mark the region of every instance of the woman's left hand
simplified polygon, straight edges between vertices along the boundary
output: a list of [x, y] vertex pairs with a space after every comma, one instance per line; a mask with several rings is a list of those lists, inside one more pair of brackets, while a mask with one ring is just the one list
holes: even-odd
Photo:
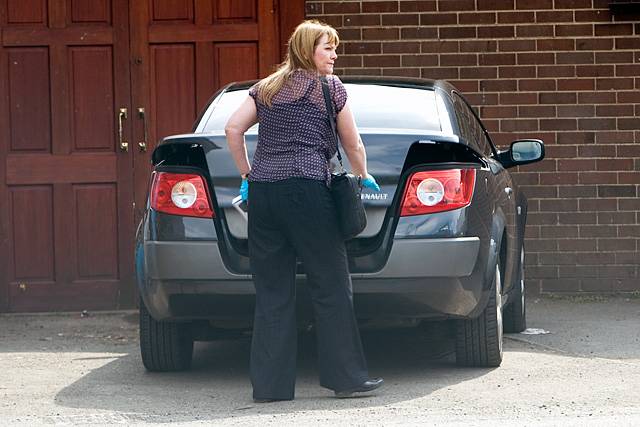
[[381, 190], [375, 179], [372, 175], [368, 174], [367, 174], [365, 178], [362, 179], [362, 186], [373, 190], [377, 192], [380, 192]]

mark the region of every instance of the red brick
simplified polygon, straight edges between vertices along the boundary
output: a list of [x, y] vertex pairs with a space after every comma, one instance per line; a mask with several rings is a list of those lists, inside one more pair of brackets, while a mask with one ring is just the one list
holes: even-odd
[[455, 67], [429, 67], [427, 68], [421, 68], [421, 77], [435, 80], [439, 79], [452, 80], [459, 78], [459, 68]]
[[630, 37], [626, 38], [616, 38], [615, 41], [615, 48], [618, 49], [624, 50], [625, 49], [633, 49], [637, 50], [639, 45], [640, 45], [640, 37]]
[[537, 39], [536, 42], [536, 50], [541, 51], [567, 51], [574, 50], [575, 46], [575, 41], [572, 39]]
[[578, 119], [578, 128], [582, 130], [602, 130], [615, 129], [616, 124], [615, 119], [601, 118], [586, 118], [584, 119]]
[[565, 172], [557, 171], [559, 172], [541, 173], [540, 176], [540, 184], [545, 185], [569, 185], [578, 183], [578, 174], [575, 172]]
[[540, 130], [556, 130], [560, 131], [567, 130], [576, 130], [577, 128], [576, 119], [540, 119]]
[[342, 55], [338, 57], [337, 62], [338, 67], [344, 68], [362, 67], [362, 55]]
[[621, 211], [627, 210], [636, 211], [640, 211], [640, 199], [620, 199], [618, 202], [618, 209]]
[[[478, 81], [458, 80], [450, 80], [450, 83], [457, 89], [461, 92], [466, 93], [471, 93], [479, 91], [479, 85]], [[484, 124], [488, 131], [493, 131], [493, 126], [492, 121], [485, 121]]]
[[596, 52], [595, 57], [595, 62], [600, 64], [605, 63], [616, 63], [620, 64], [633, 63], [634, 57], [634, 53], [629, 51], [618, 51], [614, 52]]
[[500, 53], [496, 53], [494, 54], [480, 54], [479, 61], [480, 65], [515, 65], [516, 61], [516, 54]]
[[574, 65], [581, 64], [594, 64], [594, 56], [593, 52], [562, 52], [560, 53], [555, 53], [556, 61], [559, 64], [570, 64]]
[[399, 32], [397, 28], [363, 28], [362, 31], [362, 38], [365, 40], [382, 40], [382, 41], [398, 39], [399, 37]]
[[614, 252], [628, 250], [636, 250], [636, 240], [631, 238], [632, 239], [617, 238], [613, 239], [612, 238], [608, 239], [598, 239], [598, 251], [610, 251]]
[[618, 129], [623, 130], [633, 130], [640, 129], [640, 118], [619, 118], [617, 119]]
[[420, 78], [420, 69], [414, 68], [384, 68], [381, 73], [385, 76], [394, 76], [409, 77], [413, 77]]
[[425, 26], [450, 25], [454, 25], [457, 24], [457, 14], [453, 13], [426, 13], [424, 14], [420, 14], [420, 25]]
[[398, 12], [398, 1], [361, 1], [362, 7], [362, 13], [375, 13], [386, 12], [384, 13], [393, 12]]
[[[616, 157], [640, 157], [640, 144], [621, 144], [616, 146]], [[640, 179], [638, 182], [640, 183]]]
[[450, 0], [444, 1], [440, 0], [438, 7], [439, 11], [466, 11], [475, 9], [475, 0]]
[[459, 46], [459, 42], [455, 41], [429, 41], [421, 43], [421, 48], [423, 53], [453, 53], [458, 52]]
[[422, 0], [418, 1], [414, 0], [400, 0], [400, 12], [414, 12], [437, 11], [437, 0], [427, 0], [429, 1]]
[[563, 171], [574, 171], [591, 170], [595, 169], [596, 160], [588, 159], [559, 159], [558, 162], [558, 170]]
[[631, 197], [635, 198], [637, 196], [636, 185], [602, 185], [598, 187], [598, 197]]
[[617, 234], [617, 230], [615, 226], [599, 225], [585, 225], [580, 228], [580, 237], [615, 237]]
[[532, 66], [499, 66], [499, 74], [500, 78], [531, 78], [536, 77], [536, 67]]
[[390, 14], [388, 15], [382, 15], [382, 26], [415, 26], [419, 25], [419, 14]]
[[627, 144], [633, 142], [633, 132], [625, 132], [611, 131], [609, 132], [598, 132], [596, 138], [596, 142], [599, 144]]
[[633, 35], [633, 28], [632, 24], [595, 24], [595, 36], [616, 36]]
[[[570, 186], [562, 186], [558, 187], [558, 197], [563, 198], [567, 197], [574, 198], [595, 198], [597, 193], [597, 186], [593, 185], [572, 185]], [[589, 209], [584, 209], [581, 203], [585, 199], [580, 199], [578, 211], [586, 211]]]
[[617, 90], [634, 89], [634, 79], [630, 78], [597, 78], [596, 81], [596, 90], [602, 91], [609, 90]]
[[498, 23], [531, 23], [535, 21], [535, 16], [534, 12], [523, 12], [520, 11], [516, 12], [498, 12]]
[[400, 55], [368, 55], [363, 57], [363, 67], [400, 67]]
[[356, 13], [360, 13], [360, 2], [328, 2], [324, 4], [323, 14], [335, 14], [340, 15]]
[[[386, 54], [391, 53], [414, 53], [416, 54], [420, 52], [420, 42], [382, 42], [382, 52]], [[437, 56], [433, 55], [429, 55], [434, 58], [437, 64]]]
[[537, 76], [541, 78], [550, 77], [571, 77], [575, 76], [575, 67], [567, 65], [563, 66], [554, 66], [546, 65], [538, 67], [537, 72]]
[[618, 182], [621, 184], [635, 184], [639, 182], [640, 182], [640, 172], [620, 172], [618, 175]]
[[[538, 129], [538, 121], [534, 119], [506, 119], [500, 121], [500, 132], [526, 131], [532, 131]], [[539, 168], [536, 169], [540, 170]]]
[[590, 105], [564, 105], [562, 106], [558, 106], [557, 113], [558, 111], [558, 117], [576, 117], [574, 118], [583, 117], [594, 117], [594, 106]]
[[476, 38], [477, 34], [476, 31], [476, 27], [440, 27], [438, 30], [440, 40], [441, 39], [455, 39], [472, 38]]
[[553, 25], [521, 25], [516, 27], [516, 36], [520, 38], [521, 37], [543, 37], [541, 36], [550, 37], [554, 37], [554, 29]]
[[354, 26], [375, 26], [380, 25], [381, 22], [380, 15], [370, 15], [357, 14], [353, 15], [344, 15], [343, 19], [345, 27]]
[[[591, 199], [583, 199], [579, 200], [579, 211], [613, 211], [617, 209], [617, 201], [615, 198], [607, 199], [600, 198], [596, 198], [596, 192], [591, 197]], [[591, 186], [591, 188], [598, 188], [595, 186]]]
[[576, 93], [563, 93], [551, 92], [549, 93], [539, 93], [539, 100], [540, 104], [576, 104]]
[[514, 10], [514, 0], [477, 0], [477, 10]]
[[537, 94], [533, 93], [499, 93], [500, 104], [509, 105], [537, 104]]
[[307, 1], [305, 5], [305, 7], [306, 15], [309, 16], [319, 14], [321, 14], [323, 9], [322, 8], [322, 3], [316, 3]]
[[539, 9], [549, 9], [553, 8], [553, 0], [539, 0], [535, 1], [527, 0], [516, 0], [516, 10]]
[[614, 74], [614, 65], [579, 65], [576, 67], [577, 77], [590, 77], [613, 76]]
[[617, 159], [596, 159], [596, 169], [599, 171], [613, 171], [634, 170], [634, 164], [633, 159], [624, 159], [621, 158]]
[[596, 115], [602, 117], [611, 117], [630, 116], [634, 116], [634, 110], [632, 105], [597, 105], [596, 108]]
[[615, 183], [617, 179], [616, 173], [610, 172], [611, 173], [601, 172], [579, 172], [579, 184], [599, 184], [611, 182]]
[[339, 32], [340, 40], [342, 42], [346, 41], [351, 40], [361, 40], [362, 38], [361, 33], [361, 29], [359, 28], [341, 28]]
[[473, 54], [458, 54], [454, 55], [444, 54], [440, 54], [440, 65], [446, 66], [457, 65], [463, 66], [476, 65], [478, 64], [478, 56]]
[[563, 132], [557, 134], [556, 142], [559, 144], [593, 144], [595, 141], [595, 132], [587, 132], [581, 131], [579, 132]]
[[[618, 227], [619, 234], [622, 236], [636, 237], [640, 237], [640, 225], [622, 225]], [[638, 258], [640, 256], [640, 252], [634, 252], [632, 253], [623, 253], [619, 255], [624, 256], [633, 255], [633, 263], [640, 265]], [[631, 220], [626, 223], [632, 222], [634, 220]], [[616, 256], [616, 262], [618, 259]]]
[[574, 14], [576, 22], [610, 22], [611, 16], [609, 12], [604, 10], [592, 10], [582, 11], [576, 10]]
[[578, 151], [580, 157], [615, 157], [616, 155], [615, 150], [608, 146], [598, 145], [589, 145], [585, 146], [579, 146]]
[[543, 117], [556, 117], [556, 106], [543, 106], [535, 105], [533, 106], [518, 106], [518, 117], [536, 117], [534, 118]]
[[580, 91], [590, 91], [595, 89], [595, 79], [577, 79], [558, 79], [557, 84], [558, 90], [563, 91], [573, 91], [571, 90]]
[[498, 50], [502, 52], [526, 52], [536, 50], [536, 40], [499, 40], [498, 43]]
[[[497, 79], [497, 67], [463, 67], [460, 71], [460, 79]], [[479, 82], [481, 83], [487, 82], [483, 80]], [[515, 87], [515, 80], [514, 83], [514, 89]]]
[[[559, 266], [559, 277], [567, 277], [587, 279], [598, 277], [599, 266], [583, 265], [571, 265], [567, 266]], [[593, 248], [589, 246], [585, 247], [584, 250], [595, 250], [595, 240], [594, 243]], [[577, 262], [579, 264], [583, 261], [579, 256]], [[591, 240], [584, 239], [585, 242], [589, 242]], [[578, 243], [572, 239], [571, 242]], [[577, 254], [581, 256], [581, 253]]]
[[511, 26], [490, 26], [486, 27], [478, 27], [478, 38], [511, 38], [515, 36], [515, 27]]
[[[494, 92], [517, 91], [517, 80], [497, 79], [499, 80], [480, 80], [480, 91]], [[461, 75], [463, 75], [464, 70], [465, 69], [461, 70]]]
[[405, 28], [401, 28], [401, 39], [436, 39], [438, 32], [437, 28], [413, 27], [409, 27]]
[[616, 98], [616, 94], [613, 92], [582, 92], [577, 94], [578, 96], [578, 103], [583, 104], [590, 104], [611, 103], [615, 103]]
[[517, 114], [517, 107], [513, 106], [486, 106], [481, 108], [481, 116], [484, 120], [484, 118], [498, 118], [515, 117]]
[[552, 91], [556, 90], [556, 81], [551, 79], [544, 80], [534, 79], [524, 79], [520, 80], [519, 79], [518, 88], [521, 91]]
[[[576, 39], [576, 50], [585, 50], [589, 51], [594, 50], [609, 50], [613, 49], [614, 40], [609, 38], [590, 38], [585, 39]], [[617, 45], [615, 49], [619, 49]]]
[[539, 283], [541, 293], [554, 292], [578, 292], [581, 288], [580, 281], [577, 279], [561, 278], [563, 279], [541, 279]]
[[593, 6], [591, 0], [555, 0], [555, 9], [573, 9], [584, 8], [589, 9]]
[[625, 76], [636, 76], [640, 75], [640, 64], [628, 64], [620, 65], [620, 64], [615, 66], [615, 75], [620, 77]]
[[344, 74], [349, 75], [355, 75], [376, 76], [380, 76], [382, 71], [378, 68], [354, 68], [352, 69], [346, 69]]
[[635, 212], [628, 211], [624, 212], [601, 212], [597, 213], [598, 223], [601, 224], [615, 225], [620, 224], [626, 224], [635, 223]]
[[638, 91], [634, 91], [632, 92], [619, 92], [615, 95], [617, 95], [617, 101], [620, 103], [640, 103], [640, 92]]
[[[598, 278], [636, 278], [635, 266], [608, 265], [606, 266], [600, 266], [598, 269]], [[629, 250], [629, 249], [633, 250], [633, 239], [624, 239], [625, 241], [624, 245], [623, 245], [625, 249]], [[602, 246], [599, 241], [599, 248]], [[619, 249], [614, 247], [612, 250]]]
[[526, 65], [533, 64], [537, 65], [542, 64], [555, 64], [555, 53], [549, 53], [535, 52], [533, 53], [517, 53], [517, 63], [520, 65]]
[[480, 53], [491, 52], [497, 52], [497, 41], [493, 40], [461, 40], [459, 43], [460, 52], [476, 52]]
[[498, 94], [494, 93], [484, 93], [480, 94], [466, 94], [466, 98], [468, 102], [472, 105], [498, 105], [498, 101], [499, 99]]
[[351, 42], [345, 45], [345, 54], [377, 54], [381, 53], [381, 42]]
[[459, 13], [459, 24], [463, 25], [476, 24], [496, 24], [496, 13], [480, 13], [477, 12], [473, 13]]
[[434, 55], [402, 55], [402, 61], [401, 65], [404, 67], [427, 66], [438, 65], [438, 57]]
[[563, 24], [555, 26], [555, 37], [573, 37], [577, 36], [581, 37], [594, 35], [593, 25], [589, 24], [582, 24], [572, 25]]
[[[573, 22], [573, 12], [569, 11], [540, 11], [536, 13], [535, 22], [542, 23], [553, 22]], [[534, 5], [537, 4], [534, 2], [530, 2]], [[538, 9], [537, 7], [534, 8]]]

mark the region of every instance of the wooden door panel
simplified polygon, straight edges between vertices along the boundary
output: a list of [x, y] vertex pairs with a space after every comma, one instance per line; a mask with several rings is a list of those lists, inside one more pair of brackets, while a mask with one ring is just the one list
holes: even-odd
[[10, 191], [10, 208], [11, 228], [12, 256], [10, 262], [10, 275], [9, 280], [13, 282], [22, 282], [28, 280], [53, 282], [55, 276], [54, 261], [53, 199], [53, 187], [48, 185], [40, 186], [13, 186]]
[[[48, 48], [32, 47], [30, 48], [13, 48], [7, 49], [9, 100], [8, 99], [10, 128], [10, 151], [14, 151], [51, 152], [50, 90], [49, 61]], [[35, 122], [39, 126], [34, 126]]]
[[7, 9], [7, 20], [9, 24], [39, 24], [46, 25], [46, 0], [8, 0]]
[[[77, 273], [75, 279], [94, 279], [99, 278], [118, 279], [118, 236], [117, 217], [116, 188], [114, 184], [92, 185], [74, 185], [74, 204], [77, 220], [76, 232], [77, 252]], [[100, 212], [100, 221], [95, 221], [93, 216], [96, 212]]]
[[[0, 262], [7, 258], [10, 272], [0, 279], [8, 302], [0, 302], [0, 310], [25, 311], [113, 308], [133, 305], [133, 225], [132, 152], [121, 150], [118, 140], [118, 110], [125, 107], [129, 114], [123, 125], [123, 139], [131, 143], [128, 0], [47, 0], [44, 10], [30, 9], [35, 2], [0, 0], [0, 17], [2, 28], [0, 59], [3, 63], [0, 87], [9, 87], [9, 96], [0, 98], [0, 113], [9, 112], [7, 122], [9, 133], [0, 129], [0, 205], [10, 202], [8, 223], [2, 216], [0, 231], [6, 240], [0, 239]], [[39, 19], [37, 24], [24, 24]]]
[[111, 24], [110, 1], [106, 0], [93, 0], [89, 1], [85, 0], [70, 0], [71, 10], [71, 23], [96, 23]]
[[221, 87], [233, 81], [238, 81], [256, 79], [259, 77], [258, 68], [258, 48], [257, 43], [217, 43], [215, 46], [215, 55], [214, 74], [216, 77], [216, 87]]
[[175, 44], [151, 46], [151, 88], [154, 95], [152, 105], [151, 123], [152, 135], [166, 135], [186, 132], [191, 126], [196, 113], [196, 106], [195, 97], [196, 93], [195, 84], [194, 46], [190, 44]]
[[115, 151], [114, 127], [115, 107], [114, 103], [113, 60], [111, 47], [99, 46], [101, 47], [74, 47], [69, 49], [70, 65], [71, 100], [73, 139], [73, 151], [91, 150]]
[[153, 0], [151, 6], [151, 21], [184, 21], [193, 22], [194, 14], [194, 0], [176, 0], [169, 2], [165, 0]]
[[213, 2], [215, 3], [214, 11], [214, 22], [219, 23], [230, 20], [239, 21], [256, 21], [257, 3], [253, 0], [218, 0]]

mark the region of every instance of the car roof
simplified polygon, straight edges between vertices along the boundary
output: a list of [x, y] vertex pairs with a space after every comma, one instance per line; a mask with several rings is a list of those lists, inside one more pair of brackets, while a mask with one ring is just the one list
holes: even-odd
[[[436, 80], [408, 77], [382, 76], [340, 76], [342, 83], [369, 84], [373, 84], [411, 88], [430, 89], [437, 87], [446, 87], [453, 88], [449, 83], [443, 80]], [[233, 82], [226, 86], [223, 90], [238, 90], [247, 89], [260, 80], [247, 80], [249, 81]]]

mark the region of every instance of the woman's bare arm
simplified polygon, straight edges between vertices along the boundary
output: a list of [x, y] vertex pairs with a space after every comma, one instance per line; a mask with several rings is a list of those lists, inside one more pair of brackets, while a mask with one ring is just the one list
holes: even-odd
[[359, 175], [363, 177], [367, 176], [366, 154], [364, 146], [359, 136], [356, 126], [354, 117], [350, 108], [348, 99], [346, 103], [337, 116], [337, 131], [340, 138], [341, 144], [347, 156], [352, 167], [352, 171], [355, 175]]
[[248, 174], [251, 170], [244, 138], [245, 132], [258, 121], [257, 112], [255, 102], [251, 97], [247, 96], [246, 100], [239, 107], [230, 117], [225, 127], [225, 132], [229, 149], [237, 168], [241, 175]]

